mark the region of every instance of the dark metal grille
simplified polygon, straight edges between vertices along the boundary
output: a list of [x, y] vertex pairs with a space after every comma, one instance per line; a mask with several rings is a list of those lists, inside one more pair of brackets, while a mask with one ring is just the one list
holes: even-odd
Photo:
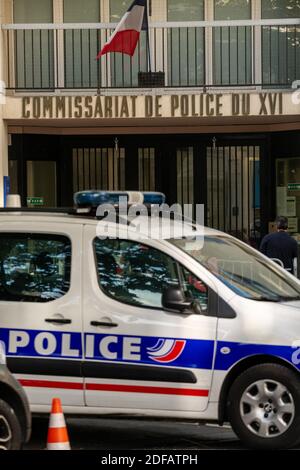
[[99, 46], [99, 31], [87, 29], [89, 30], [68, 30], [64, 31], [64, 79], [66, 88], [96, 88], [100, 85], [101, 67], [102, 62], [95, 60], [97, 55]]
[[73, 148], [73, 188], [74, 192], [90, 189], [113, 190], [125, 190], [125, 149], [121, 148], [117, 150], [113, 148]]
[[214, 40], [213, 56], [214, 64], [214, 83], [223, 85], [238, 84], [240, 85], [253, 83], [252, 68], [252, 39], [253, 31], [251, 27], [247, 26], [242, 26], [240, 27], [220, 27], [214, 28], [213, 34]]
[[170, 86], [190, 86], [203, 85], [205, 82], [205, 32], [204, 28], [193, 28], [170, 28], [168, 31], [168, 82]]
[[224, 231], [252, 244], [257, 245], [260, 235], [260, 147], [256, 146], [217, 146], [216, 148], [210, 147], [207, 148], [207, 220], [208, 226]]
[[[161, 72], [161, 83], [165, 82], [165, 87], [200, 87], [208, 90], [216, 86], [224, 87], [237, 86], [263, 86], [273, 88], [290, 86], [295, 80], [299, 79], [300, 69], [300, 28], [295, 18], [295, 24], [272, 25], [202, 26], [184, 25], [156, 26], [150, 28], [150, 40], [153, 71]], [[17, 25], [10, 25], [3, 28], [6, 62], [5, 79], [8, 89], [23, 90], [84, 89], [128, 88], [143, 86], [138, 79], [140, 72], [148, 72], [146, 34], [142, 32], [134, 57], [116, 53], [106, 55], [96, 60], [97, 53], [109, 38], [114, 29], [104, 27], [94, 28], [70, 26], [66, 25], [62, 28], [36, 29], [37, 25], [30, 25], [25, 29], [16, 29]], [[212, 54], [211, 58], [206, 56], [208, 51]]]
[[300, 27], [276, 26], [266, 26], [262, 28], [262, 61], [263, 83], [272, 85], [283, 84], [290, 86], [295, 80], [299, 79], [300, 73], [300, 55], [299, 51], [300, 43]]
[[138, 160], [139, 182], [139, 191], [155, 191], [156, 187], [155, 180], [155, 148], [138, 148]]
[[[15, 78], [14, 83], [16, 89], [52, 89], [55, 87], [54, 74], [54, 31], [46, 30], [20, 30], [12, 31], [7, 37], [9, 48], [14, 45], [14, 74]], [[10, 72], [11, 63], [8, 63], [9, 77], [9, 81], [14, 80]], [[12, 54], [12, 50], [8, 50], [8, 60], [11, 60]]]
[[177, 164], [177, 201], [180, 205], [189, 204], [193, 205], [194, 199], [194, 180], [193, 147], [187, 147], [185, 148], [178, 148], [176, 152]]

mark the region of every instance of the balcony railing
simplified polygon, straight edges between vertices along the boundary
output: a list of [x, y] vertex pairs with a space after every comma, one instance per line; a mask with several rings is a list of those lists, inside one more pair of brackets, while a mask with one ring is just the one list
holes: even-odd
[[[300, 79], [300, 19], [289, 19], [285, 20], [235, 21], [154, 23], [150, 24], [150, 39], [153, 70], [164, 72], [165, 87], [188, 87], [208, 89], [222, 87], [254, 87], [277, 88], [290, 87], [295, 80]], [[97, 90], [113, 88], [139, 88], [138, 73], [147, 71], [147, 43], [144, 31], [141, 36], [136, 52], [133, 58], [120, 54], [109, 54], [96, 61], [97, 54], [114, 30], [116, 24], [69, 24], [18, 24], [2, 25], [4, 37], [6, 64], [6, 81], [8, 89], [23, 92], [52, 92], [56, 90]]]

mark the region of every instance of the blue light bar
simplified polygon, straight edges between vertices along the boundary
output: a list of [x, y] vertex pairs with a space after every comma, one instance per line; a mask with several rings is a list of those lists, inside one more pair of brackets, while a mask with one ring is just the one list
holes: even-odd
[[91, 191], [83, 191], [75, 193], [74, 198], [75, 205], [79, 207], [85, 206], [96, 207], [103, 204], [110, 204], [114, 205], [119, 204], [120, 197], [128, 199], [128, 194], [125, 192]]
[[120, 198], [125, 199], [128, 205], [138, 204], [153, 205], [160, 205], [165, 203], [166, 199], [165, 195], [163, 193], [153, 192], [145, 192], [123, 191], [105, 191], [89, 190], [75, 193], [74, 198], [74, 202], [77, 207], [97, 207], [103, 204], [111, 204], [116, 206], [120, 204]]
[[143, 192], [144, 200], [144, 204], [147, 205], [160, 205], [165, 204], [166, 200], [166, 198], [165, 194], [157, 192]]

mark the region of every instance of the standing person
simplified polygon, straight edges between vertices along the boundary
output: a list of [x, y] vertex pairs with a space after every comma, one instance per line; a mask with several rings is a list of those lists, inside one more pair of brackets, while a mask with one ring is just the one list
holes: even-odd
[[260, 250], [262, 253], [270, 258], [275, 258], [281, 260], [285, 269], [286, 269], [292, 273], [294, 273], [293, 259], [298, 257], [298, 245], [296, 241], [287, 233], [288, 225], [288, 220], [285, 216], [281, 216], [276, 219], [277, 231], [273, 233], [266, 235], [263, 239], [261, 243]]

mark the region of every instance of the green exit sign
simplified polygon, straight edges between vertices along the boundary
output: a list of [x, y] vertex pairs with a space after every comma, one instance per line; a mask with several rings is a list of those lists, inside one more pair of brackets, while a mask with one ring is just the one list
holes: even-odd
[[288, 183], [288, 190], [292, 190], [296, 191], [300, 190], [300, 183]]
[[44, 204], [44, 198], [42, 197], [28, 197], [27, 200], [27, 206], [43, 206]]

